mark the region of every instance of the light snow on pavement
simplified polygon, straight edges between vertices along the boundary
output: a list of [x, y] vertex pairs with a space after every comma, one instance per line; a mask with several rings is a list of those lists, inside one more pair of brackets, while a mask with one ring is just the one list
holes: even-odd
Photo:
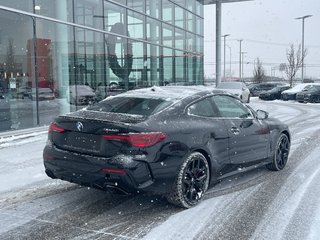
[[265, 102], [252, 97], [251, 107], [268, 111], [271, 117], [276, 117], [288, 124], [292, 134], [292, 145], [288, 165], [283, 171], [273, 172], [260, 168], [250, 172], [224, 180], [209, 190], [205, 200], [196, 207], [185, 210], [170, 205], [160, 196], [141, 195], [133, 196], [119, 196], [57, 180], [52, 180], [45, 175], [42, 160], [42, 152], [47, 136], [45, 132], [29, 133], [23, 135], [0, 137], [0, 239], [194, 239], [276, 239], [320, 239], [320, 163], [319, 159], [320, 153], [320, 105], [278, 101]]

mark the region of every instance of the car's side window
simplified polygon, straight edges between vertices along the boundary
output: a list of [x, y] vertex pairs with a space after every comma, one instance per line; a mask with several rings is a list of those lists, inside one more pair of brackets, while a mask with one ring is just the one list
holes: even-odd
[[189, 107], [187, 112], [189, 113], [187, 114], [193, 115], [205, 117], [217, 117], [217, 113], [215, 113], [213, 109], [212, 104], [209, 98], [205, 98], [205, 99], [199, 101], [195, 103], [190, 106]]
[[229, 96], [221, 95], [217, 95], [212, 97], [212, 99], [219, 111], [221, 117], [232, 118], [248, 118], [252, 116], [250, 110], [245, 107], [239, 100]]

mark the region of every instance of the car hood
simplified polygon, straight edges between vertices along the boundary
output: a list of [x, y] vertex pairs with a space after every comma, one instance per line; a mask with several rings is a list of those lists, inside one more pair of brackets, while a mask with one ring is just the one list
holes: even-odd
[[273, 93], [269, 91], [264, 91], [266, 90], [262, 91], [261, 90], [260, 95], [264, 95], [271, 94]]
[[286, 93], [284, 94], [288, 93], [286, 94], [292, 94], [297, 93], [302, 91], [300, 90], [288, 89], [290, 90], [286, 90], [281, 93]]

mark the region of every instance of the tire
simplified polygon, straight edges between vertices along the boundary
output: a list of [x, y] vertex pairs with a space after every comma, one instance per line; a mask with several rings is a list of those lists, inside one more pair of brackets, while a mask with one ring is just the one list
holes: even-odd
[[202, 200], [204, 195], [207, 190], [209, 185], [210, 175], [210, 171], [207, 159], [199, 152], [194, 152], [187, 156], [184, 160], [178, 172], [176, 180], [174, 184], [173, 191], [166, 196], [167, 200], [171, 203], [177, 206], [185, 208], [189, 208], [194, 206], [198, 204]]
[[250, 93], [248, 96], [247, 103], [250, 103]]
[[271, 163], [265, 166], [270, 170], [273, 171], [279, 171], [283, 169], [285, 167], [288, 160], [289, 153], [290, 147], [290, 142], [288, 137], [286, 134], [282, 133], [279, 138], [276, 144], [276, 146], [274, 156]]

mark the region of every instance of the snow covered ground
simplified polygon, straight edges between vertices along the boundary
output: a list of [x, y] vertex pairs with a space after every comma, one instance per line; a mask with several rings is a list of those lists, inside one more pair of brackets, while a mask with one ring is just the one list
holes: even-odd
[[211, 189], [202, 203], [191, 209], [183, 210], [170, 205], [160, 196], [141, 195], [135, 196], [119, 196], [57, 180], [53, 180], [46, 177], [42, 163], [42, 151], [46, 141], [46, 132], [42, 131], [4, 138], [0, 138], [0, 239], [167, 239], [279, 239], [320, 239], [320, 163], [319, 159], [320, 153], [320, 105], [278, 101], [264, 102], [254, 97], [250, 104], [255, 109], [262, 109], [268, 111], [272, 117], [277, 117], [289, 125], [292, 135], [292, 145], [288, 166], [282, 172], [271, 172], [263, 168], [227, 179]]

